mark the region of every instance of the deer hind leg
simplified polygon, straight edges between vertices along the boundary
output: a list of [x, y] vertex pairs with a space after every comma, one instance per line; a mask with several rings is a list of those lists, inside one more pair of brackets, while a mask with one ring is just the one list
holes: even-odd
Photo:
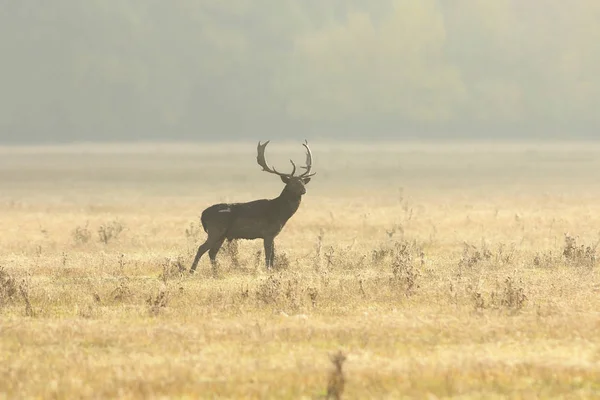
[[213, 266], [216, 264], [216, 257], [225, 239], [225, 235], [219, 239], [210, 247], [209, 252], [209, 257]]
[[190, 269], [190, 273], [193, 273], [195, 270], [199, 261], [203, 254], [209, 250], [211, 246], [210, 239], [209, 237], [202, 245], [200, 245], [197, 252], [191, 267]]
[[271, 269], [273, 267], [274, 255], [274, 239], [272, 238], [265, 238], [264, 241], [265, 261], [267, 269]]
[[215, 278], [217, 277], [218, 267], [216, 259], [216, 257], [225, 239], [225, 236], [223, 236], [215, 242], [213, 244], [210, 248], [209, 251], [209, 256], [211, 263], [213, 277]]
[[[215, 236], [214, 231], [212, 235], [209, 233], [208, 237], [204, 243], [199, 247], [190, 270], [190, 274], [194, 272], [201, 257], [208, 251], [212, 262], [216, 256], [216, 255], [223, 242], [225, 234], [221, 233]], [[216, 247], [216, 251], [212, 255], [214, 247]]]

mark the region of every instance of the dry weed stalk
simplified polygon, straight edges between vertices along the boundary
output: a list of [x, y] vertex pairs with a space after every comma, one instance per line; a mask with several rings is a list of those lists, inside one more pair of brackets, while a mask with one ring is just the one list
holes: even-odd
[[387, 230], [386, 228], [386, 233], [390, 239], [398, 232], [400, 233], [402, 239], [404, 236], [404, 229], [402, 225], [403, 224], [394, 224], [390, 230]]
[[18, 291], [18, 287], [15, 278], [5, 271], [4, 267], [0, 266], [0, 307], [4, 306], [9, 302], [13, 300], [16, 295]]
[[323, 243], [324, 235], [324, 230], [321, 228], [318, 236], [317, 237], [316, 247], [314, 260], [313, 261], [313, 265], [314, 269], [317, 273], [320, 271], [321, 261], [321, 256]]
[[299, 309], [301, 305], [301, 301], [299, 293], [300, 292], [299, 287], [299, 281], [297, 277], [287, 281], [287, 287], [285, 291], [285, 298], [290, 309], [295, 311]]
[[259, 249], [255, 252], [254, 257], [254, 266], [257, 271], [258, 269], [259, 268], [260, 268], [262, 261], [263, 257], [262, 254], [262, 250]]
[[188, 228], [185, 229], [185, 234], [187, 238], [195, 242], [196, 242], [199, 236], [203, 231], [199, 223], [195, 224], [194, 222], [191, 222]]
[[307, 293], [311, 301], [312, 306], [314, 309], [317, 305], [318, 292], [316, 288], [312, 287], [308, 287], [307, 289]]
[[333, 247], [334, 246], [329, 246], [329, 247], [326, 253], [325, 252], [325, 257], [327, 261], [327, 269], [329, 269], [332, 267], [335, 250]]
[[337, 400], [341, 399], [344, 391], [345, 383], [345, 377], [343, 371], [343, 364], [346, 359], [346, 355], [342, 351], [338, 351], [338, 352], [329, 356], [334, 368], [330, 373], [328, 381], [327, 391], [326, 398], [331, 399]]
[[361, 279], [359, 279], [359, 291], [361, 295], [362, 298], [365, 299], [367, 297], [364, 289], [363, 280]]
[[247, 284], [245, 289], [243, 285], [243, 283], [240, 288], [240, 292], [239, 297], [244, 301], [249, 298], [249, 288]]
[[25, 315], [29, 317], [31, 317], [35, 316], [35, 314], [33, 308], [32, 308], [29, 296], [29, 288], [24, 279], [23, 281], [19, 286], [19, 291], [25, 303]]

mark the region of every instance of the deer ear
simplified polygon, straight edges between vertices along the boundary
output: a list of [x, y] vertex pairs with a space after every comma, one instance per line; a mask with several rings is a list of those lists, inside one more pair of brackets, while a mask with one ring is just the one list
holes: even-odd
[[281, 179], [283, 183], [288, 184], [289, 182], [289, 178], [285, 176], [280, 176]]
[[311, 178], [309, 177], [305, 178], [302, 179], [302, 180], [304, 184], [308, 184], [310, 182]]

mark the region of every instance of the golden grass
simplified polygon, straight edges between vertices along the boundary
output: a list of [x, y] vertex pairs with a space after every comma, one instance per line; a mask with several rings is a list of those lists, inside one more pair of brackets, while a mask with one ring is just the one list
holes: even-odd
[[[0, 221], [0, 397], [78, 398], [101, 397], [138, 398], [320, 398], [336, 378], [330, 356], [341, 350], [345, 354], [343, 398], [595, 398], [600, 392], [600, 281], [595, 257], [600, 228], [597, 176], [600, 165], [600, 149], [593, 145], [521, 145], [512, 143], [499, 146], [450, 146], [419, 144], [376, 146], [314, 144], [316, 175], [300, 208], [275, 242], [280, 269], [272, 274], [264, 271], [261, 242], [244, 242], [219, 254], [219, 276], [214, 280], [207, 259], [202, 259], [196, 275], [184, 274], [205, 234], [197, 223], [202, 209], [218, 201], [242, 201], [277, 195], [282, 184], [254, 165], [254, 146], [237, 144], [233, 161], [218, 147], [147, 147], [125, 151], [99, 148], [2, 150]], [[288, 150], [301, 157], [301, 149], [273, 146], [272, 163], [284, 162]], [[576, 242], [567, 245], [565, 232]]]

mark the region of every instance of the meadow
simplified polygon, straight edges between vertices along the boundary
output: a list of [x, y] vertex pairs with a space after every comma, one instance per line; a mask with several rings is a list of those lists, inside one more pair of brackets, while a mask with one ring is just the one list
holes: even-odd
[[[313, 143], [315, 173], [299, 210], [276, 239], [276, 270], [265, 271], [261, 241], [238, 241], [222, 247], [216, 277], [205, 255], [193, 276], [187, 272], [196, 250], [205, 238], [198, 216], [209, 204], [276, 197], [284, 186], [278, 178], [260, 171], [254, 143], [203, 144], [81, 145], [0, 148], [0, 398], [230, 398], [317, 399], [339, 390], [343, 399], [390, 398], [597, 398], [600, 394], [600, 282], [597, 247], [600, 240], [600, 143], [479, 143]], [[273, 142], [266, 151], [271, 163], [284, 170], [290, 157], [303, 162], [301, 144]]]

